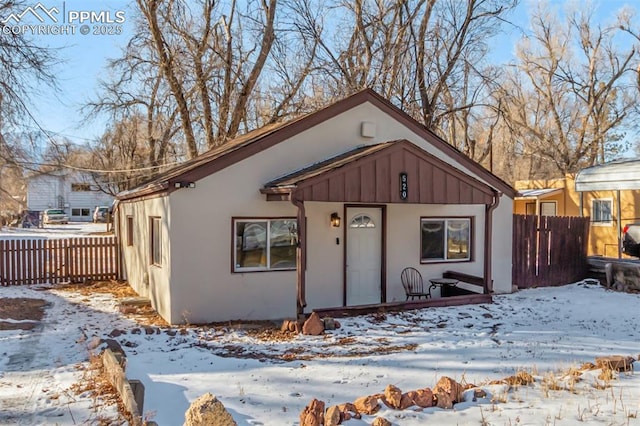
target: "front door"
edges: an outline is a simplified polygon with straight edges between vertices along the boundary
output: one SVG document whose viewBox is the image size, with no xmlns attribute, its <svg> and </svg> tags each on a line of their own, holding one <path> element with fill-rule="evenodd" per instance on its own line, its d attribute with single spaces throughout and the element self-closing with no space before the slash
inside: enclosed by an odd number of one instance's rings
<svg viewBox="0 0 640 426">
<path fill-rule="evenodd" d="M 346 211 L 346 306 L 369 304 L 376 304 L 381 302 L 382 254 L 382 208 L 370 207 L 349 207 Z"/>
</svg>

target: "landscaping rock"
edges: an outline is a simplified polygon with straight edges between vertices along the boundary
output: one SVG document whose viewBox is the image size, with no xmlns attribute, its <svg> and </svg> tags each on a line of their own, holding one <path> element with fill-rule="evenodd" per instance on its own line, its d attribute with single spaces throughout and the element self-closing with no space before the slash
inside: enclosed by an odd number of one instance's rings
<svg viewBox="0 0 640 426">
<path fill-rule="evenodd" d="M 336 327 L 336 322 L 333 318 L 327 317 L 328 318 L 323 318 L 324 328 L 326 330 L 334 330 L 339 327 Z"/>
<path fill-rule="evenodd" d="M 294 320 L 284 320 L 281 327 L 281 331 L 284 332 L 294 332 L 296 329 L 297 322 Z"/>
<path fill-rule="evenodd" d="M 372 426 L 392 426 L 392 423 L 385 418 L 381 417 L 377 417 L 372 423 Z"/>
<path fill-rule="evenodd" d="M 315 399 L 313 399 L 309 404 L 303 411 L 300 416 L 300 426 L 320 426 L 324 424 L 324 418 L 325 402 Z"/>
<path fill-rule="evenodd" d="M 313 312 L 308 319 L 304 322 L 302 330 L 303 334 L 308 335 L 313 335 L 315 336 L 323 334 L 324 330 L 324 324 L 322 320 L 316 312 Z"/>
<path fill-rule="evenodd" d="M 114 338 L 119 336 L 123 334 L 125 332 L 119 329 L 114 329 L 107 335 L 110 337 Z"/>
<path fill-rule="evenodd" d="M 633 371 L 633 362 L 635 362 L 634 358 L 629 356 L 615 355 L 611 355 L 613 356 L 598 357 L 595 359 L 596 365 L 598 368 L 614 370 L 620 372 L 629 371 Z"/>
<path fill-rule="evenodd" d="M 428 388 L 421 389 L 407 392 L 407 396 L 412 400 L 413 404 L 419 407 L 424 408 L 428 408 L 434 406 L 434 400 L 432 391 Z"/>
<path fill-rule="evenodd" d="M 400 389 L 395 386 L 390 384 L 385 389 L 383 402 L 391 408 L 397 409 L 401 406 L 402 392 Z"/>
<path fill-rule="evenodd" d="M 453 406 L 455 402 L 451 395 L 447 393 L 437 393 L 436 396 L 436 406 L 440 408 L 446 409 L 450 409 L 454 407 Z"/>
<path fill-rule="evenodd" d="M 408 393 L 404 393 L 403 395 L 402 393 L 400 404 L 398 408 L 400 410 L 404 410 L 414 405 L 413 398 L 409 397 Z"/>
<path fill-rule="evenodd" d="M 381 407 L 378 402 L 378 395 L 372 395 L 370 396 L 364 396 L 355 400 L 353 404 L 355 407 L 357 412 L 363 414 L 368 415 L 372 415 L 376 413 Z"/>
<path fill-rule="evenodd" d="M 215 396 L 210 393 L 206 393 L 194 401 L 190 406 L 185 415 L 185 422 L 184 426 L 237 426 L 231 415 L 220 401 Z"/>
<path fill-rule="evenodd" d="M 345 421 L 350 420 L 352 417 L 360 420 L 361 416 L 354 404 L 350 403 L 339 404 L 338 406 L 343 416 L 343 421 Z"/>
<path fill-rule="evenodd" d="M 336 426 L 341 424 L 342 416 L 341 409 L 337 406 L 330 406 L 326 411 L 324 418 L 324 426 Z"/>
<path fill-rule="evenodd" d="M 449 405 L 449 401 L 453 404 L 462 401 L 462 396 L 464 389 L 462 385 L 453 379 L 446 376 L 442 376 L 434 388 L 434 392 L 437 396 L 438 400 L 438 407 L 442 406 L 440 400 L 447 401 L 447 405 Z M 445 398 L 441 398 L 442 395 L 447 397 Z"/>
</svg>

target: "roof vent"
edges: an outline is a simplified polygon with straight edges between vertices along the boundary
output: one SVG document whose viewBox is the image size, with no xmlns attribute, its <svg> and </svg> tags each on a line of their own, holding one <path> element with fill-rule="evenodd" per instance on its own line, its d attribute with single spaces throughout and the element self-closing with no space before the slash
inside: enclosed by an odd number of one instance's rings
<svg viewBox="0 0 640 426">
<path fill-rule="evenodd" d="M 376 135 L 376 124 L 373 122 L 362 122 L 361 125 L 361 136 L 365 138 L 374 138 Z"/>
</svg>

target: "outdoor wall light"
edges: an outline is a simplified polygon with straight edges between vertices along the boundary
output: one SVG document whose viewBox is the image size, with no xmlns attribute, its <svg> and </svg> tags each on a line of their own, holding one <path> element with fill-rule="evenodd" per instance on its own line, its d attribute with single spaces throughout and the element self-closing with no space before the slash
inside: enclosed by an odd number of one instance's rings
<svg viewBox="0 0 640 426">
<path fill-rule="evenodd" d="M 333 212 L 330 217 L 331 226 L 334 227 L 340 227 L 341 219 L 338 214 L 337 212 Z"/>
<path fill-rule="evenodd" d="M 174 184 L 175 188 L 195 188 L 196 186 L 195 182 L 175 182 Z"/>
</svg>

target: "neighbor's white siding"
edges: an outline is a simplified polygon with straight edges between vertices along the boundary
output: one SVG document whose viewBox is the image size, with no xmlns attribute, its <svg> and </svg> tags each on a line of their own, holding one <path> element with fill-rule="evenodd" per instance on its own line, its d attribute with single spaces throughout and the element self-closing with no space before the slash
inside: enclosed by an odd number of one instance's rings
<svg viewBox="0 0 640 426">
<path fill-rule="evenodd" d="M 81 174 L 74 174 L 52 175 L 41 175 L 30 177 L 27 184 L 27 210 L 42 211 L 51 208 L 62 208 L 69 216 L 71 221 L 91 221 L 93 212 L 97 206 L 111 206 L 114 198 L 110 195 L 97 190 L 85 191 L 72 191 L 72 184 L 77 183 L 90 182 L 89 178 Z M 74 215 L 74 210 L 80 210 L 84 209 L 89 211 L 89 215 Z"/>
</svg>

